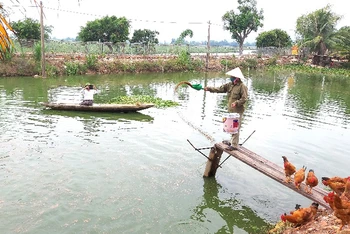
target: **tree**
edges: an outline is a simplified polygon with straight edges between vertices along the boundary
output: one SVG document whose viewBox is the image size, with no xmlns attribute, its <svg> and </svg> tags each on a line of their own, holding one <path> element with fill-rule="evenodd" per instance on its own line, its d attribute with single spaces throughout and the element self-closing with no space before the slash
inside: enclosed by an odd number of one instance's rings
<svg viewBox="0 0 350 234">
<path fill-rule="evenodd" d="M 2 5 L 0 2 L 0 60 L 4 60 L 6 56 L 11 50 L 11 49 L 13 46 L 13 44 L 7 32 L 7 30 L 12 31 L 14 31 L 3 16 L 5 13 Z"/>
<path fill-rule="evenodd" d="M 41 38 L 41 26 L 38 20 L 35 20 L 30 18 L 26 18 L 26 19 L 22 21 L 20 20 L 16 22 L 12 22 L 11 24 L 12 28 L 15 32 L 16 36 L 20 39 L 25 39 L 29 40 L 31 39 L 40 40 Z M 53 26 L 44 26 L 44 37 L 45 39 L 49 39 L 52 31 Z"/>
<path fill-rule="evenodd" d="M 132 43 L 140 43 L 143 45 L 156 44 L 160 43 L 159 42 L 157 38 L 157 35 L 159 35 L 159 32 L 155 31 L 152 31 L 148 29 L 142 29 L 144 30 L 139 29 L 134 31 L 132 38 L 130 41 Z"/>
<path fill-rule="evenodd" d="M 96 20 L 87 22 L 86 27 L 81 27 L 81 31 L 78 34 L 78 39 L 79 39 L 85 42 L 90 41 L 96 41 L 111 42 L 115 43 L 120 42 L 125 42 L 128 38 L 129 33 L 130 23 L 125 17 L 118 18 L 115 16 L 106 16 L 101 19 Z"/>
<path fill-rule="evenodd" d="M 335 35 L 334 40 L 336 43 L 334 47 L 336 51 L 337 54 L 344 56 L 349 59 L 350 59 L 350 26 L 346 26 L 341 28 L 340 28 L 338 32 Z"/>
<path fill-rule="evenodd" d="M 189 29 L 187 29 L 183 31 L 180 35 L 178 39 L 176 39 L 175 44 L 183 44 L 185 41 L 185 39 L 188 35 L 191 39 L 193 36 L 193 31 Z"/>
<path fill-rule="evenodd" d="M 306 46 L 310 48 L 310 51 L 314 52 L 319 55 L 324 55 L 331 46 L 332 48 L 333 41 L 336 31 L 336 26 L 337 22 L 341 19 L 341 17 L 332 12 L 330 5 L 323 8 L 306 15 L 303 15 L 297 19 L 296 31 L 299 42 L 302 46 Z"/>
<path fill-rule="evenodd" d="M 239 13 L 236 14 L 233 10 L 226 12 L 222 17 L 224 24 L 224 29 L 230 31 L 232 34 L 232 39 L 236 40 L 239 44 L 239 54 L 241 55 L 243 52 L 243 47 L 244 41 L 252 31 L 257 31 L 259 27 L 263 26 L 262 22 L 264 18 L 262 8 L 259 13 L 256 7 L 256 0 L 238 0 L 238 7 Z"/>
<path fill-rule="evenodd" d="M 275 29 L 273 30 L 272 30 L 260 33 L 256 39 L 256 46 L 259 47 L 287 47 L 292 45 L 292 41 L 290 37 L 287 33 L 286 31 L 279 29 Z"/>
</svg>

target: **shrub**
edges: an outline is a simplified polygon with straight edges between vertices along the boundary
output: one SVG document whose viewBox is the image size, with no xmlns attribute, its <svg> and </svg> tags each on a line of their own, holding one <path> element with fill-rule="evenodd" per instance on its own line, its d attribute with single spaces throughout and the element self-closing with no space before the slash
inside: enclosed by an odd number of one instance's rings
<svg viewBox="0 0 350 234">
<path fill-rule="evenodd" d="M 250 68 L 255 68 L 253 69 L 257 68 L 258 63 L 258 59 L 256 58 L 248 58 L 244 60 L 241 64 L 243 67 Z"/>
<path fill-rule="evenodd" d="M 269 58 L 266 63 L 266 65 L 271 66 L 273 66 L 277 64 L 277 57 L 271 57 L 273 58 Z"/>
<path fill-rule="evenodd" d="M 46 75 L 50 77 L 53 77 L 58 75 L 59 73 L 59 72 L 58 68 L 49 64 L 47 64 L 46 67 Z"/>
<path fill-rule="evenodd" d="M 31 76 L 37 73 L 35 71 L 35 63 L 33 59 L 29 59 L 22 56 L 19 57 L 13 56 L 11 60 L 3 63 L 0 63 L 0 75 L 3 76 Z"/>
<path fill-rule="evenodd" d="M 96 69 L 97 65 L 98 59 L 97 55 L 93 54 L 88 54 L 86 57 L 86 65 L 88 69 Z"/>
<path fill-rule="evenodd" d="M 178 55 L 177 62 L 178 64 L 185 67 L 189 65 L 191 61 L 191 56 L 189 52 L 185 50 L 181 50 L 183 51 L 180 51 Z"/>
<path fill-rule="evenodd" d="M 223 66 L 228 67 L 232 67 L 233 63 L 232 60 L 222 59 L 221 61 L 220 59 L 220 64 Z"/>
<path fill-rule="evenodd" d="M 65 65 L 65 71 L 66 75 L 70 76 L 71 75 L 85 74 L 86 70 L 87 69 L 85 65 L 82 65 L 78 63 L 70 62 L 66 62 Z"/>
<path fill-rule="evenodd" d="M 42 57 L 41 52 L 41 44 L 39 43 L 35 43 L 34 48 L 33 56 L 35 61 L 38 62 L 42 61 L 41 60 L 41 55 Z"/>
</svg>

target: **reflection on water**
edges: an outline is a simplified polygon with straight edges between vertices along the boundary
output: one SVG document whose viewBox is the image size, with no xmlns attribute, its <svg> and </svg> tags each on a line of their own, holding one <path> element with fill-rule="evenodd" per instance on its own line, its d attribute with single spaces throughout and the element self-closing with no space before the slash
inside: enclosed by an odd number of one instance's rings
<svg viewBox="0 0 350 234">
<path fill-rule="evenodd" d="M 49 89 L 48 92 L 48 102 L 57 103 L 68 103 L 77 104 L 81 103 L 83 98 L 82 93 L 82 88 L 80 87 L 59 86 L 59 87 Z"/>
<path fill-rule="evenodd" d="M 213 178 L 204 178 L 203 195 L 203 200 L 200 205 L 196 206 L 194 210 L 194 214 L 190 217 L 193 219 L 205 223 L 209 220 L 213 220 L 213 216 L 218 216 L 225 222 L 220 228 L 220 226 L 215 230 L 210 231 L 210 233 L 236 233 L 240 229 L 245 231 L 248 233 L 262 233 L 261 227 L 266 228 L 268 225 L 265 220 L 257 216 L 253 210 L 247 206 L 243 205 L 237 200 L 233 197 L 225 199 L 220 198 L 219 194 L 219 190 L 222 190 L 222 186 Z M 210 212 L 214 210 L 214 215 Z"/>
<path fill-rule="evenodd" d="M 0 186 L 4 189 L 0 189 L 0 229 L 5 233 L 47 233 L 49 229 L 61 233 L 146 233 L 256 233 L 269 223 L 277 221 L 281 214 L 294 208 L 296 203 L 306 206 L 310 204 L 309 200 L 284 187 L 237 160 L 231 158 L 216 172 L 216 178 L 202 180 L 206 159 L 193 150 L 186 140 L 190 140 L 196 146 L 210 147 L 214 143 L 230 137 L 222 131 L 222 118 L 226 113 L 227 100 L 225 94 L 214 94 L 182 87 L 174 93 L 175 86 L 181 81 L 211 86 L 219 86 L 229 81 L 222 73 L 189 74 L 175 73 L 171 74 L 136 74 L 105 76 L 84 76 L 41 79 L 25 78 L 0 78 Z M 318 176 L 348 176 L 350 124 L 350 80 L 341 77 L 313 76 L 290 73 L 265 73 L 250 71 L 245 82 L 250 92 L 240 136 L 242 142 L 254 131 L 254 135 L 245 143 L 246 147 L 282 167 L 282 155 L 286 155 L 298 168 L 303 165 L 313 169 Z M 47 110 L 39 102 L 55 101 L 80 102 L 80 87 L 87 82 L 94 83 L 101 91 L 96 97 L 96 102 L 103 102 L 120 95 L 131 95 L 135 94 L 152 95 L 167 100 L 179 101 L 181 106 L 163 109 L 152 108 L 135 113 L 96 113 Z"/>
<path fill-rule="evenodd" d="M 138 112 L 122 113 L 108 113 L 100 112 L 72 111 L 65 111 L 46 109 L 42 109 L 42 113 L 46 115 L 52 115 L 52 116 L 56 115 L 66 117 L 81 119 L 90 120 L 100 119 L 109 120 L 115 120 L 123 122 L 132 121 L 142 121 L 149 122 L 155 119 L 152 116 Z"/>
</svg>

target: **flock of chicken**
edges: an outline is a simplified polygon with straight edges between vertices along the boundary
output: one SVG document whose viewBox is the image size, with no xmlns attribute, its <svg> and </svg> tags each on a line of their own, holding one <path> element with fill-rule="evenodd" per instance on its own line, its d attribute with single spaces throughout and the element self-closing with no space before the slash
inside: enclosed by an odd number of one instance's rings
<svg viewBox="0 0 350 234">
<path fill-rule="evenodd" d="M 332 191 L 328 195 L 323 198 L 329 205 L 334 212 L 333 213 L 337 218 L 341 220 L 341 225 L 338 231 L 342 230 L 343 226 L 350 223 L 350 176 L 346 178 L 336 177 L 338 176 L 330 178 L 326 177 L 322 177 L 322 184 L 329 187 Z M 292 176 L 294 175 L 294 184 L 298 190 L 300 186 L 305 179 L 306 188 L 305 192 L 312 194 L 312 188 L 318 185 L 318 179 L 315 175 L 314 171 L 311 168 L 305 177 L 306 167 L 303 167 L 297 171 L 295 166 L 288 161 L 287 157 L 282 156 L 284 163 L 284 170 L 286 178 L 285 182 L 288 183 L 292 180 Z M 288 221 L 297 225 L 297 226 L 302 225 L 312 220 L 315 216 L 317 212 L 319 204 L 314 201 L 309 207 L 301 208 L 297 203 L 295 210 L 291 211 L 288 216 L 285 212 L 281 217 L 282 221 Z"/>
</svg>

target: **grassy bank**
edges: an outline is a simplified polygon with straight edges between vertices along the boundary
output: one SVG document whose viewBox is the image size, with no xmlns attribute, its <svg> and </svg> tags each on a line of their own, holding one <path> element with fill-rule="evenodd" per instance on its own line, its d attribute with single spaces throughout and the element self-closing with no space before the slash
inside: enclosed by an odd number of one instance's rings
<svg viewBox="0 0 350 234">
<path fill-rule="evenodd" d="M 300 60 L 292 56 L 270 57 L 263 57 L 255 55 L 249 55 L 237 57 L 232 55 L 228 56 L 211 56 L 207 64 L 207 59 L 205 55 L 192 55 L 184 51 L 175 56 L 143 55 L 98 55 L 90 54 L 86 55 L 82 54 L 51 54 L 46 56 L 46 73 L 48 77 L 68 75 L 103 74 L 138 73 L 145 73 L 149 72 L 156 73 L 179 72 L 225 71 L 238 66 L 242 68 L 258 69 L 279 70 L 289 70 L 302 73 L 325 74 L 333 74 L 348 77 L 350 77 L 350 69 L 346 68 L 349 62 L 336 63 L 333 67 L 318 67 L 312 66 L 310 60 Z M 41 66 L 40 55 L 28 53 L 26 54 L 15 54 L 0 64 L 0 76 L 6 77 L 15 76 L 41 76 Z"/>
</svg>

